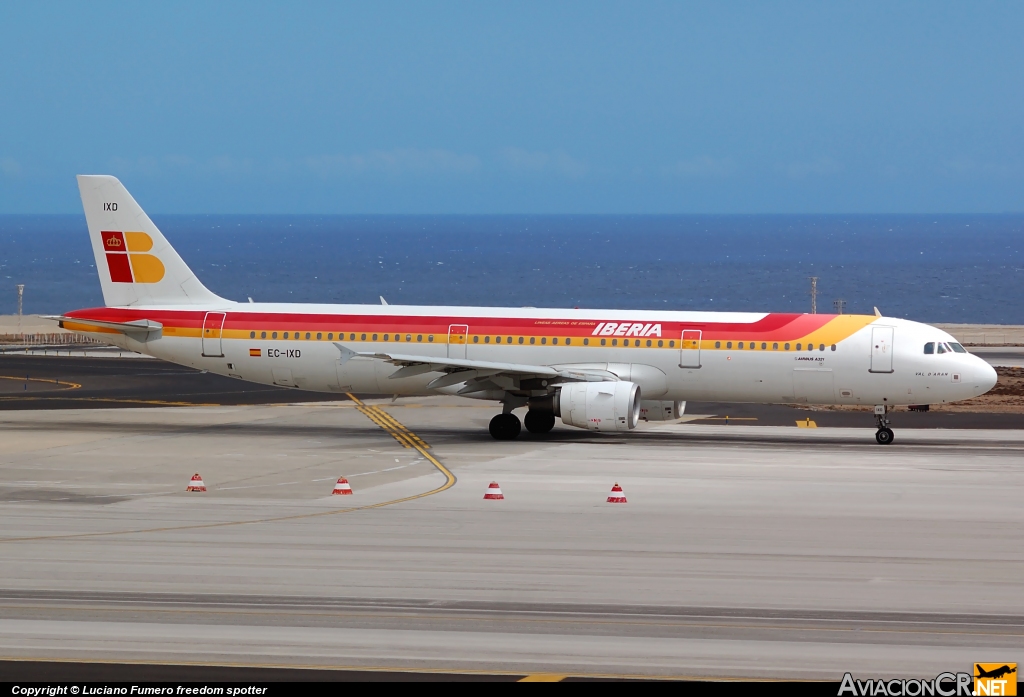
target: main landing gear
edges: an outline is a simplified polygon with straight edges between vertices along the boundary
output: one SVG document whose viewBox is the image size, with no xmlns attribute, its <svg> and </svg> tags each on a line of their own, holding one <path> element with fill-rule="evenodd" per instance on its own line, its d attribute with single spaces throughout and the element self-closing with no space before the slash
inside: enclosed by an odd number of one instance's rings
<svg viewBox="0 0 1024 697">
<path fill-rule="evenodd" d="M 527 413 L 524 420 L 525 426 L 530 433 L 537 434 L 542 434 L 550 432 L 553 428 L 555 424 L 555 414 L 551 411 L 534 410 L 530 409 Z"/>
<path fill-rule="evenodd" d="M 877 444 L 886 445 L 891 444 L 895 435 L 889 425 L 890 421 L 886 417 L 887 405 L 875 405 L 874 412 L 875 418 L 878 429 L 875 436 Z"/>
<path fill-rule="evenodd" d="M 505 413 L 494 416 L 491 420 L 489 426 L 489 431 L 493 438 L 497 440 L 513 440 L 517 438 L 521 431 L 521 424 L 519 419 L 514 413 Z"/>
<path fill-rule="evenodd" d="M 497 415 L 489 422 L 489 433 L 497 440 L 514 440 L 521 434 L 521 424 L 519 418 L 514 414 L 510 412 Z M 532 434 L 544 434 L 550 432 L 555 424 L 555 416 L 553 412 L 544 410 L 532 409 L 526 413 L 524 420 L 526 429 Z"/>
</svg>

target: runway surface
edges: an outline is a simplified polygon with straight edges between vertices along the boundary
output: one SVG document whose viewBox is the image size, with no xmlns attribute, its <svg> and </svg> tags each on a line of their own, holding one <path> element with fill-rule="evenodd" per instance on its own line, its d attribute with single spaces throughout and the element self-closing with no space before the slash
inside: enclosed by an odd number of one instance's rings
<svg viewBox="0 0 1024 697">
<path fill-rule="evenodd" d="M 839 679 L 846 670 L 860 676 L 932 677 L 942 670 L 967 670 L 974 661 L 1018 661 L 1024 641 L 1024 511 L 1024 433 L 1012 430 L 899 429 L 894 446 L 874 445 L 873 429 L 651 424 L 623 436 L 593 434 L 560 426 L 546 436 L 496 444 L 485 432 L 492 411 L 456 399 L 434 398 L 397 406 L 386 400 L 303 404 L 4 411 L 0 420 L 0 659 L 99 661 L 310 669 L 564 675 Z M 183 491 L 194 472 L 200 472 L 209 491 L 196 495 Z M 353 497 L 329 495 L 340 474 L 353 483 Z M 624 487 L 628 504 L 604 502 L 616 481 Z M 499 481 L 505 500 L 482 500 L 489 482 Z"/>
</svg>

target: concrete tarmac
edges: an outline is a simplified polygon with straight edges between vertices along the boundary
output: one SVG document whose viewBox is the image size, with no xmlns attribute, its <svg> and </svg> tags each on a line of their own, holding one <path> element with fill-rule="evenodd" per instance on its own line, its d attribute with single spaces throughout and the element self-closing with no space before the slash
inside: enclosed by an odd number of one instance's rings
<svg viewBox="0 0 1024 697">
<path fill-rule="evenodd" d="M 969 670 L 973 661 L 1019 661 L 1024 643 L 1024 510 L 1024 431 L 899 429 L 893 446 L 876 446 L 872 429 L 646 424 L 632 434 L 595 434 L 559 426 L 547 436 L 497 443 L 485 433 L 492 411 L 458 399 L 433 398 L 393 405 L 388 401 L 206 407 L 36 410 L 0 412 L 0 658 L 358 670 L 398 670 L 526 674 L 840 679 L 846 670 L 858 677 L 932 677 L 942 671 Z M 353 497 L 329 495 L 340 474 L 353 483 Z M 604 502 L 614 482 L 623 485 L 628 504 Z M 202 473 L 207 493 L 183 491 L 194 472 Z M 501 484 L 504 501 L 482 499 L 491 480 Z"/>
</svg>

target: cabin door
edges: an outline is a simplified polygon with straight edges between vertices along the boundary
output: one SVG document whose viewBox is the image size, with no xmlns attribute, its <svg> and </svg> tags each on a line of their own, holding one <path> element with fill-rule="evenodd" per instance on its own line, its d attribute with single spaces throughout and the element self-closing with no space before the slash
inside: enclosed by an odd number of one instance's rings
<svg viewBox="0 0 1024 697">
<path fill-rule="evenodd" d="M 893 373 L 893 360 L 892 356 L 894 331 L 894 327 L 883 327 L 880 326 L 872 328 L 872 336 L 871 365 L 870 372 L 877 373 Z"/>
<path fill-rule="evenodd" d="M 208 312 L 205 316 L 203 325 L 202 336 L 202 355 L 206 357 L 223 357 L 222 344 L 222 333 L 225 320 L 227 314 L 220 312 Z"/>
</svg>

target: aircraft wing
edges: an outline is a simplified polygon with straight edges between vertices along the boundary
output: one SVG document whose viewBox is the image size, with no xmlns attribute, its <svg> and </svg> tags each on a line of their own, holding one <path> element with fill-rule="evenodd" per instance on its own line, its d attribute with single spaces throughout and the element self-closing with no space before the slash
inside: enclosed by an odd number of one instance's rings
<svg viewBox="0 0 1024 697">
<path fill-rule="evenodd" d="M 618 377 L 608 371 L 561 369 L 541 365 L 521 364 L 407 354 L 376 352 L 356 352 L 339 343 L 334 343 L 340 352 L 342 364 L 356 357 L 375 359 L 388 362 L 400 367 L 388 379 L 399 379 L 432 372 L 445 373 L 427 384 L 428 389 L 436 389 L 465 382 L 467 386 L 458 392 L 462 394 L 489 389 L 521 389 L 523 380 L 548 378 L 551 382 L 582 381 L 618 381 Z"/>
<path fill-rule="evenodd" d="M 159 331 L 164 327 L 161 323 L 150 320 L 143 319 L 126 322 L 114 322 L 62 316 L 44 316 L 41 318 L 59 322 L 60 328 L 65 328 L 65 323 L 87 327 L 95 327 L 113 330 L 127 335 L 136 334 L 146 334 Z"/>
</svg>

